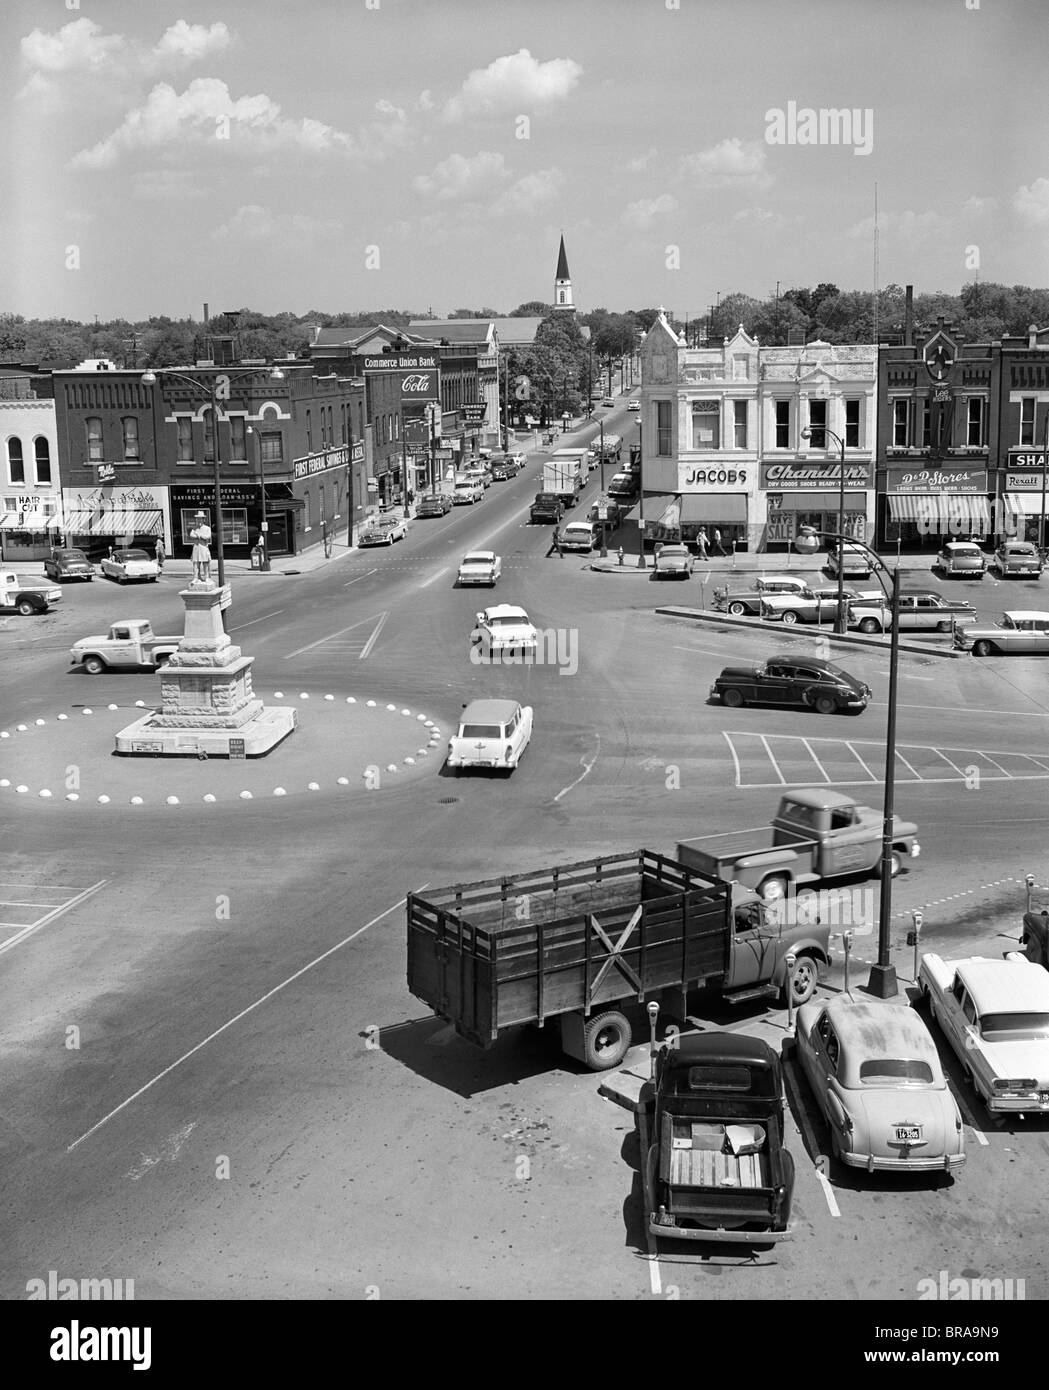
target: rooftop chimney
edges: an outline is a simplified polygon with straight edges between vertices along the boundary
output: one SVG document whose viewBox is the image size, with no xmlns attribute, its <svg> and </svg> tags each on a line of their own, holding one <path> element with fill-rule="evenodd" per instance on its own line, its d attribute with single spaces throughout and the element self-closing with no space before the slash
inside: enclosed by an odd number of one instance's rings
<svg viewBox="0 0 1049 1390">
<path fill-rule="evenodd" d="M 914 339 L 913 294 L 913 286 L 908 284 L 905 288 L 905 308 L 904 341 L 905 346 L 912 346 Z"/>
</svg>

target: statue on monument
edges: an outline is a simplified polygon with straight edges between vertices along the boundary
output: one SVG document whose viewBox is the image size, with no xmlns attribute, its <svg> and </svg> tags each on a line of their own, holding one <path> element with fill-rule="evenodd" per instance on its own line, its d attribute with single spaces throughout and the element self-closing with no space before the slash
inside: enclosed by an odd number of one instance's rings
<svg viewBox="0 0 1049 1390">
<path fill-rule="evenodd" d="M 190 532 L 190 539 L 194 542 L 190 558 L 194 569 L 194 582 L 211 587 L 211 564 L 210 543 L 213 535 L 205 512 L 199 510 L 194 517 L 196 525 Z"/>
</svg>

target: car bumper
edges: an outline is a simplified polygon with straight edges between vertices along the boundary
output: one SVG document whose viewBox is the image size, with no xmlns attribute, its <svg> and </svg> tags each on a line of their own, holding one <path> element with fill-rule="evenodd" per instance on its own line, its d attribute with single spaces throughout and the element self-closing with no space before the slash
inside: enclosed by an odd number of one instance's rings
<svg viewBox="0 0 1049 1390">
<path fill-rule="evenodd" d="M 964 1153 L 945 1155 L 930 1155 L 907 1158 L 900 1158 L 848 1152 L 842 1152 L 841 1161 L 848 1166 L 863 1169 L 869 1172 L 883 1171 L 890 1172 L 952 1171 L 963 1166 L 966 1158 Z"/>
<path fill-rule="evenodd" d="M 1044 1100 L 996 1096 L 993 1095 L 985 1100 L 986 1107 L 990 1113 L 1049 1113 L 1049 1096 Z"/>
<path fill-rule="evenodd" d="M 668 1217 L 666 1224 L 657 1216 L 648 1218 L 648 1230 L 651 1235 L 691 1241 L 744 1244 L 754 1244 L 770 1242 L 788 1241 L 793 1239 L 793 1226 L 781 1231 L 760 1229 L 756 1230 L 742 1230 L 736 1229 L 688 1227 L 677 1225 L 672 1217 Z"/>
<path fill-rule="evenodd" d="M 493 584 L 497 576 L 491 573 L 484 574 L 480 575 L 476 574 L 465 574 L 460 573 L 458 577 L 458 582 L 462 585 L 476 585 L 481 586 Z"/>
</svg>

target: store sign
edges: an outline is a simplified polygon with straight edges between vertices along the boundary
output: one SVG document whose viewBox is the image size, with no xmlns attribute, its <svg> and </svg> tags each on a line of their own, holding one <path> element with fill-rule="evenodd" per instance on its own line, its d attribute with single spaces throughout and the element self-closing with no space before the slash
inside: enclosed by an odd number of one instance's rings
<svg viewBox="0 0 1049 1390">
<path fill-rule="evenodd" d="M 1007 476 L 1007 486 L 1011 489 L 1020 489 L 1040 487 L 1042 472 L 1046 467 L 1046 454 L 1028 454 L 1010 456 L 1009 461 L 1010 468 L 1037 470 L 1030 472 L 1008 471 Z"/>
<path fill-rule="evenodd" d="M 327 472 L 333 469 L 347 466 L 350 460 L 349 446 L 345 445 L 293 460 L 293 477 L 297 480 Z"/>
<path fill-rule="evenodd" d="M 466 423 L 473 424 L 484 422 L 487 408 L 486 403 L 471 403 L 460 406 L 460 411 Z"/>
<path fill-rule="evenodd" d="M 113 483 L 116 478 L 116 469 L 114 465 L 109 463 L 100 463 L 95 466 L 95 475 L 96 481 L 100 484 Z"/>
<path fill-rule="evenodd" d="M 198 507 L 210 512 L 214 505 L 214 487 L 209 484 L 172 486 L 171 491 L 172 512 L 183 508 Z M 258 484 L 228 485 L 224 483 L 221 487 L 221 500 L 223 508 L 238 506 L 249 506 L 258 507 L 260 495 Z"/>
<path fill-rule="evenodd" d="M 363 440 L 353 442 L 350 448 L 350 459 L 352 464 L 359 464 L 364 462 L 365 456 L 365 446 Z"/>
<path fill-rule="evenodd" d="M 417 371 L 404 374 L 401 380 L 401 393 L 402 397 L 413 400 L 427 400 L 433 397 L 437 391 L 437 371 Z"/>
<path fill-rule="evenodd" d="M 437 354 L 432 353 L 393 353 L 375 357 L 367 355 L 364 359 L 364 371 L 397 371 L 416 372 L 438 369 Z"/>
<path fill-rule="evenodd" d="M 787 490 L 841 490 L 841 468 L 838 462 L 807 461 L 803 463 L 786 462 L 761 465 L 761 486 L 766 489 Z M 869 463 L 847 463 L 844 470 L 846 488 L 860 489 L 872 486 L 871 467 Z"/>
<path fill-rule="evenodd" d="M 681 465 L 679 469 L 679 482 L 678 491 L 689 491 L 699 488 L 747 487 L 750 474 L 749 470 L 744 468 L 705 468 L 698 468 L 691 465 Z"/>
<path fill-rule="evenodd" d="M 931 494 L 940 493 L 971 494 L 986 493 L 988 489 L 988 476 L 986 470 L 962 469 L 958 470 L 930 469 L 911 471 L 888 469 L 886 492 L 890 494 Z"/>
</svg>

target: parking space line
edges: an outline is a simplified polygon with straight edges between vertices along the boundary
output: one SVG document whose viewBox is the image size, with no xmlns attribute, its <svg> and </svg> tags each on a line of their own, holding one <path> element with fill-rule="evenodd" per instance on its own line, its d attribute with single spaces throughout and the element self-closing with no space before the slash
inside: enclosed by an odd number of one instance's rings
<svg viewBox="0 0 1049 1390">
<path fill-rule="evenodd" d="M 819 759 L 812 748 L 808 739 L 804 737 L 802 740 L 813 761 L 825 779 L 828 785 L 832 780 L 823 767 Z"/>
<path fill-rule="evenodd" d="M 1009 779 L 1012 775 L 1004 767 L 988 754 L 981 750 L 976 750 L 976 756 L 984 759 L 999 768 L 1004 778 Z"/>
<path fill-rule="evenodd" d="M 786 785 L 786 781 L 780 769 L 777 761 L 770 748 L 768 738 L 762 734 L 760 737 L 763 744 L 781 785 Z"/>
<path fill-rule="evenodd" d="M 367 659 L 377 640 L 388 617 L 388 611 L 385 611 L 381 616 L 378 623 L 360 654 L 358 659 L 362 660 Z"/>
<path fill-rule="evenodd" d="M 856 750 L 854 745 L 850 742 L 846 742 L 846 746 L 868 775 L 871 780 L 875 782 L 879 780 L 862 757 Z"/>
<path fill-rule="evenodd" d="M 236 626 L 230 629 L 231 632 L 236 632 L 272 617 L 280 614 L 287 610 L 275 610 L 275 611 Z"/>
<path fill-rule="evenodd" d="M 732 756 L 735 769 L 735 784 L 738 789 L 743 786 L 740 762 L 731 735 L 723 730 L 723 736 L 727 742 Z"/>
<path fill-rule="evenodd" d="M 966 775 L 964 771 L 955 764 L 942 750 L 930 747 L 929 751 L 939 757 L 958 772 L 959 776 L 964 780 Z"/>
<path fill-rule="evenodd" d="M 69 911 L 101 889 L 108 880 L 102 879 L 53 909 L 42 917 L 29 924 L 19 924 L 21 928 L 16 934 L 0 945 L 0 954 L 11 949 L 47 925 L 61 915 Z"/>
<path fill-rule="evenodd" d="M 357 582 L 378 572 L 376 568 L 373 569 L 357 576 L 344 584 L 343 587 L 348 587 Z"/>
<path fill-rule="evenodd" d="M 817 1169 L 815 1174 L 818 1182 L 820 1185 L 827 1203 L 830 1213 L 834 1217 L 840 1217 L 841 1213 L 837 1203 L 832 1186 L 825 1174 Z"/>
<path fill-rule="evenodd" d="M 895 752 L 895 756 L 909 768 L 916 781 L 921 782 L 929 779 L 924 779 L 902 754 L 897 746 Z"/>
</svg>

